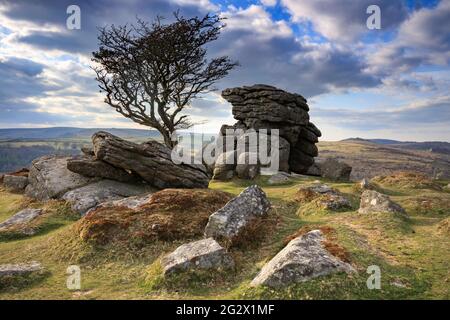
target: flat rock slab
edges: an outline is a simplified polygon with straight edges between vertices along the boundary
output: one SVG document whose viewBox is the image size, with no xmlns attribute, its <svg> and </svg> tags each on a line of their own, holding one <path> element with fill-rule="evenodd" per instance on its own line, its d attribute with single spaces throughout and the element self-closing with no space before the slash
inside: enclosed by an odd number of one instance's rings
<svg viewBox="0 0 450 320">
<path fill-rule="evenodd" d="M 340 272 L 353 272 L 354 270 L 352 266 L 340 260 L 332 255 L 323 247 L 322 242 L 324 239 L 321 230 L 313 230 L 304 235 L 298 237 L 294 239 L 262 268 L 259 274 L 255 277 L 251 283 L 252 286 L 262 285 L 274 288 L 279 288 L 289 286 L 296 283 L 305 282 L 317 277 Z"/>
<path fill-rule="evenodd" d="M 1 277 L 12 276 L 18 276 L 30 274 L 30 273 L 42 271 L 43 269 L 40 263 L 36 262 L 30 262 L 32 263 L 14 264 L 6 264 L 0 265 L 0 279 Z"/>
<path fill-rule="evenodd" d="M 0 224 L 0 231 L 5 231 L 14 227 L 17 226 L 25 224 L 31 221 L 42 214 L 44 210 L 40 209 L 32 209 L 29 208 L 22 210 L 17 213 L 5 221 L 1 223 Z"/>
<path fill-rule="evenodd" d="M 208 238 L 182 245 L 172 252 L 164 257 L 161 261 L 164 271 L 164 275 L 191 270 L 220 270 L 229 269 L 234 267 L 234 261 L 224 248 L 219 245 L 213 238 Z"/>
<path fill-rule="evenodd" d="M 52 156 L 44 156 L 33 161 L 29 173 L 29 184 L 26 188 L 25 192 L 27 196 L 41 200 L 46 200 L 54 198 L 59 198 L 69 191 L 86 185 L 93 182 L 94 180 L 72 172 L 67 169 L 67 165 L 68 157 Z"/>
<path fill-rule="evenodd" d="M 24 190 L 28 184 L 28 177 L 24 176 L 9 175 L 5 174 L 3 178 L 3 185 L 9 190 L 15 192 L 19 192 Z"/>
<path fill-rule="evenodd" d="M 263 190 L 256 184 L 245 189 L 236 197 L 231 200 L 222 208 L 212 214 L 209 218 L 208 223 L 205 229 L 205 237 L 211 237 L 221 239 L 223 238 L 231 240 L 238 235 L 244 227 L 254 219 L 265 216 L 269 210 L 271 206 Z"/>
<path fill-rule="evenodd" d="M 279 172 L 279 173 L 272 175 L 268 180 L 268 184 L 273 185 L 285 184 L 291 182 L 290 175 L 284 172 Z"/>
<path fill-rule="evenodd" d="M 405 210 L 398 204 L 391 200 L 388 196 L 373 190 L 365 190 L 361 196 L 360 207 L 358 212 L 364 214 L 382 212 L 398 213 L 404 215 L 406 214 Z"/>
<path fill-rule="evenodd" d="M 121 199 L 126 197 L 140 195 L 154 191 L 155 189 L 147 185 L 141 184 L 132 184 L 109 180 L 102 180 L 68 192 L 61 197 L 70 203 L 73 210 L 83 215 L 84 214 L 91 209 L 104 202 L 108 201 Z"/>
</svg>

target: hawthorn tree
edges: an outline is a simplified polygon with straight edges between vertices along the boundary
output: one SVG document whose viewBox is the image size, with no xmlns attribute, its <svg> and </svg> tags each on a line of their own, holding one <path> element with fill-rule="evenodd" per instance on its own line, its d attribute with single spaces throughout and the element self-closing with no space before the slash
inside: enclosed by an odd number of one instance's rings
<svg viewBox="0 0 450 320">
<path fill-rule="evenodd" d="M 174 12 L 175 21 L 164 25 L 162 17 L 157 17 L 153 23 L 147 23 L 139 19 L 136 25 L 111 26 L 99 29 L 99 50 L 93 53 L 94 68 L 101 92 L 106 92 L 105 102 L 122 115 L 138 123 L 158 130 L 164 138 L 164 142 L 170 149 L 178 143 L 171 138 L 175 130 L 191 128 L 193 124 L 183 110 L 190 105 L 192 99 L 215 89 L 213 85 L 228 74 L 238 63 L 225 56 L 215 58 L 208 60 L 206 45 L 217 39 L 225 25 L 221 16 L 208 14 L 204 17 L 185 18 Z"/>
</svg>

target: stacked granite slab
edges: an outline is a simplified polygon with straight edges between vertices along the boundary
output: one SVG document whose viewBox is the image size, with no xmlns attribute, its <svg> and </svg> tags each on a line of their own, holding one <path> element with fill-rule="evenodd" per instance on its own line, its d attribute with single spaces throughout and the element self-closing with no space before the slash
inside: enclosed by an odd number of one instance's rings
<svg viewBox="0 0 450 320">
<path fill-rule="evenodd" d="M 224 125 L 221 129 L 220 136 L 222 143 L 226 139 L 226 129 L 237 129 L 244 133 L 252 129 L 258 132 L 265 128 L 269 134 L 271 129 L 278 129 L 280 137 L 280 156 L 287 159 L 286 164 L 283 164 L 280 158 L 280 171 L 292 171 L 298 173 L 306 173 L 309 167 L 314 164 L 314 158 L 319 154 L 316 145 L 321 134 L 320 130 L 310 121 L 309 112 L 309 107 L 305 98 L 299 94 L 287 92 L 272 86 L 258 84 L 258 85 L 240 87 L 225 89 L 222 93 L 222 97 L 232 104 L 232 112 L 235 119 L 239 121 L 232 126 Z M 235 135 L 235 141 L 237 141 L 242 133 Z"/>
</svg>

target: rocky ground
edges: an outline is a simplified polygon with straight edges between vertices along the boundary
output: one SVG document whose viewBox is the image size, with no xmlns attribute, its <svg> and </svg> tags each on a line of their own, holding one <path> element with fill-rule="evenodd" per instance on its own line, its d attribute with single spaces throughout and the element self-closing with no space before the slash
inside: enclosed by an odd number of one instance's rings
<svg viewBox="0 0 450 320">
<path fill-rule="evenodd" d="M 207 189 L 168 189 L 149 195 L 109 201 L 82 217 L 62 200 L 38 201 L 0 188 L 0 221 L 6 229 L 0 232 L 0 299 L 180 299 L 184 298 L 237 299 L 281 298 L 286 299 L 450 299 L 449 284 L 450 239 L 449 235 L 450 193 L 447 180 L 431 180 L 422 175 L 403 173 L 374 178 L 362 184 L 353 182 L 335 182 L 322 178 L 293 175 L 276 179 L 264 176 L 252 181 L 236 179 L 229 181 L 212 181 Z M 66 288 L 67 267 L 77 264 L 81 270 L 81 290 L 70 290 Z M 381 268 L 381 290 L 368 290 L 366 283 L 369 276 L 366 271 L 372 264 Z M 43 210 L 23 212 L 18 216 L 14 215 L 26 208 Z M 223 235 L 215 240 L 209 236 Z M 21 230 L 33 230 L 24 234 Z"/>
</svg>

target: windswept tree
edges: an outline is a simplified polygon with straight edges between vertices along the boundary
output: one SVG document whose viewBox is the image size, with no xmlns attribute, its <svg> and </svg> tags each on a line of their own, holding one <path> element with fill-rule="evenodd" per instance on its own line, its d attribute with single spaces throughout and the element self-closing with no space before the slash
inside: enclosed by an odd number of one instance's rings
<svg viewBox="0 0 450 320">
<path fill-rule="evenodd" d="M 93 61 L 97 64 L 94 68 L 101 91 L 106 93 L 105 102 L 122 115 L 140 124 L 154 128 L 161 133 L 167 146 L 173 148 L 176 144 L 171 137 L 175 130 L 191 128 L 193 124 L 183 110 L 188 107 L 193 99 L 215 89 L 213 85 L 239 64 L 226 56 L 208 59 L 206 45 L 217 39 L 221 31 L 225 26 L 221 17 L 209 14 L 201 18 L 197 17 L 187 19 L 174 12 L 175 21 L 165 24 L 160 16 L 151 24 L 138 19 L 136 25 L 112 26 L 99 29 L 99 50 L 93 53 Z"/>
</svg>

